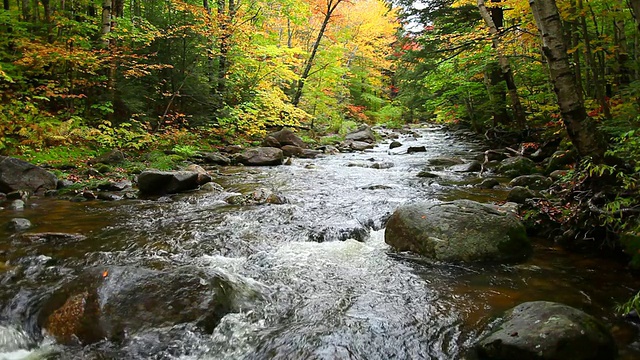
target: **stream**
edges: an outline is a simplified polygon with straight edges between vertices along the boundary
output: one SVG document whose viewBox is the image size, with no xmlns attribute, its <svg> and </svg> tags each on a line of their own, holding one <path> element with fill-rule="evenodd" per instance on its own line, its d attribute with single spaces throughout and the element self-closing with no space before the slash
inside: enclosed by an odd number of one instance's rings
<svg viewBox="0 0 640 360">
<path fill-rule="evenodd" d="M 397 254 L 384 243 L 384 223 L 398 205 L 419 200 L 444 201 L 463 198 L 486 202 L 503 200 L 506 189 L 482 190 L 472 186 L 480 180 L 476 173 L 456 173 L 443 168 L 429 169 L 440 177 L 430 180 L 416 176 L 432 157 L 456 157 L 473 160 L 485 149 L 481 142 L 426 125 L 399 135 L 403 146 L 389 151 L 389 139 L 369 151 L 331 155 L 313 159 L 294 159 L 292 165 L 258 168 L 229 166 L 213 170 L 214 179 L 226 192 L 191 192 L 152 200 L 92 201 L 77 203 L 55 198 L 32 198 L 24 211 L 0 210 L 0 359 L 453 359 L 472 358 L 466 353 L 488 324 L 503 311 L 525 301 L 541 300 L 556 301 L 577 307 L 600 319 L 611 328 L 623 359 L 640 359 L 640 339 L 636 327 L 616 317 L 614 307 L 634 294 L 640 284 L 621 264 L 606 259 L 566 252 L 547 240 L 536 239 L 533 258 L 522 264 L 504 265 L 433 263 L 409 254 Z M 209 333 L 189 322 L 171 326 L 138 324 L 138 330 L 119 341 L 102 341 L 86 346 L 60 344 L 38 326 L 38 317 L 49 296 L 76 275 L 95 267 L 109 269 L 120 283 L 137 277 L 117 274 L 113 271 L 172 271 L 178 269 L 187 282 L 189 271 L 206 272 L 224 280 L 234 294 L 229 308 Z M 35 225 L 31 232 L 58 232 L 82 234 L 86 237 L 70 243 L 58 242 L 18 241 L 3 226 L 13 217 L 25 217 Z M 287 199 L 286 204 L 230 205 L 224 199 L 235 193 L 244 193 L 263 187 Z M 158 317 L 174 308 L 159 301 L 154 310 Z M 407 154 L 408 146 L 425 146 L 426 152 Z"/>
</svg>

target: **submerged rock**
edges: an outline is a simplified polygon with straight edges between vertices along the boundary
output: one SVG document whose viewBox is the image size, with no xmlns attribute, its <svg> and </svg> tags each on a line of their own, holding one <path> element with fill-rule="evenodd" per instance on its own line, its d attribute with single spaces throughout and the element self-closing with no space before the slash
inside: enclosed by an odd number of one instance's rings
<svg viewBox="0 0 640 360">
<path fill-rule="evenodd" d="M 402 145 L 403 144 L 398 141 L 392 141 L 389 146 L 389 150 L 390 149 L 398 148 L 402 146 Z"/>
<path fill-rule="evenodd" d="M 7 225 L 8 229 L 12 231 L 23 231 L 28 229 L 32 227 L 32 226 L 31 222 L 27 219 L 21 218 L 12 218 Z"/>
<path fill-rule="evenodd" d="M 545 360 L 600 360 L 615 359 L 617 355 L 616 345 L 612 336 L 603 324 L 593 317 L 577 309 L 562 304 L 542 301 L 522 303 L 506 312 L 502 320 L 497 324 L 497 328 L 478 342 L 475 348 L 481 359 L 496 360 L 528 359 Z"/>
<path fill-rule="evenodd" d="M 4 156 L 0 156 L 0 192 L 7 193 L 20 190 L 29 190 L 35 193 L 43 192 L 47 190 L 55 190 L 57 187 L 57 180 L 56 176 L 42 168 L 24 161 L 15 158 Z"/>
<path fill-rule="evenodd" d="M 422 152 L 426 152 L 427 151 L 425 146 L 412 146 L 407 148 L 407 154 Z"/>
<path fill-rule="evenodd" d="M 39 324 L 59 342 L 65 344 L 72 344 L 78 341 L 83 344 L 91 344 L 105 338 L 119 343 L 140 330 L 156 327 L 171 326 L 184 323 L 194 323 L 207 333 L 211 333 L 222 317 L 232 311 L 233 290 L 231 284 L 224 278 L 219 275 L 206 272 L 199 268 L 189 267 L 161 271 L 130 267 L 93 268 L 66 284 L 45 301 L 38 320 Z"/>
<path fill-rule="evenodd" d="M 428 160 L 429 165 L 436 166 L 451 166 L 461 164 L 465 163 L 464 162 L 464 161 L 458 158 L 444 157 L 435 157 L 437 158 L 432 158 Z"/>
<path fill-rule="evenodd" d="M 482 166 L 479 162 L 474 160 L 470 162 L 462 164 L 455 165 L 450 168 L 451 171 L 464 173 L 467 172 L 477 172 L 481 170 Z"/>
<path fill-rule="evenodd" d="M 524 260 L 531 254 L 531 247 L 524 226 L 513 213 L 504 211 L 492 206 L 468 200 L 455 200 L 457 201 L 434 204 L 430 203 L 418 203 L 401 206 L 393 214 L 389 220 L 385 232 L 385 242 L 400 251 L 411 251 L 435 260 L 458 262 L 482 261 L 511 262 Z"/>
</svg>

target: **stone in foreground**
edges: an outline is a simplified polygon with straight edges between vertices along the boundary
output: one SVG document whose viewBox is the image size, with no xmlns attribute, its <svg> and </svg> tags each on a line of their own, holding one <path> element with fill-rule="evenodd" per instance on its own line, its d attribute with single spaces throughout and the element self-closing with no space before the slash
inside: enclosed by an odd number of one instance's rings
<svg viewBox="0 0 640 360">
<path fill-rule="evenodd" d="M 468 200 L 455 200 L 457 201 L 434 204 L 425 202 L 400 206 L 389 219 L 385 232 L 385 242 L 400 251 L 410 251 L 438 261 L 463 262 L 485 261 L 490 262 L 515 262 L 525 260 L 531 254 L 531 247 L 524 226 L 513 213 L 502 210 L 497 207 Z"/>
<path fill-rule="evenodd" d="M 480 358 L 490 360 L 533 359 L 538 360 L 600 360 L 615 359 L 617 354 L 615 343 L 609 331 L 595 318 L 577 309 L 562 304 L 542 301 L 522 303 L 507 312 L 494 331 L 482 339 L 476 344 L 475 348 Z"/>
<path fill-rule="evenodd" d="M 0 156 L 0 192 L 8 193 L 20 190 L 30 190 L 35 193 L 39 192 L 43 192 L 47 190 L 55 190 L 57 187 L 57 180 L 56 176 L 40 167 L 12 157 Z"/>
<path fill-rule="evenodd" d="M 202 174 L 194 171 L 169 171 L 147 170 L 141 173 L 138 177 L 138 188 L 142 194 L 151 195 L 155 195 L 172 194 L 195 189 L 199 186 L 211 180 L 209 176 L 208 181 L 204 180 Z"/>
</svg>

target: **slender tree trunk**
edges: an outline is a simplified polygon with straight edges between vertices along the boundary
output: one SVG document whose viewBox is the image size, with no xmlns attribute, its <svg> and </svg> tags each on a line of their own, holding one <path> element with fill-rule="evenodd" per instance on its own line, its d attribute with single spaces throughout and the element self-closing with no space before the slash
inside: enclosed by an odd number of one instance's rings
<svg viewBox="0 0 640 360">
<path fill-rule="evenodd" d="M 617 65 L 616 63 L 617 86 L 624 87 L 630 84 L 630 70 L 628 66 L 629 56 L 627 45 L 627 39 L 625 29 L 625 23 L 621 13 L 623 8 L 618 7 L 616 12 L 617 20 L 614 22 L 616 46 L 615 46 Z"/>
<path fill-rule="evenodd" d="M 303 72 L 298 81 L 295 92 L 292 98 L 292 104 L 297 107 L 301 97 L 305 82 L 308 77 L 320 44 L 326 30 L 328 24 L 333 14 L 337 7 L 343 0 L 327 0 L 327 7 L 323 21 L 315 42 L 313 45 L 311 53 L 305 64 Z"/>
<path fill-rule="evenodd" d="M 23 0 L 21 1 L 22 5 L 22 10 L 23 20 L 26 22 L 31 22 L 32 20 L 31 5 L 31 1 L 29 0 Z"/>
<path fill-rule="evenodd" d="M 595 123 L 587 114 L 575 80 L 575 76 L 570 66 L 566 47 L 564 43 L 562 25 L 555 0 L 529 0 L 535 21 L 542 34 L 543 50 L 548 61 L 552 81 L 563 121 L 569 137 L 581 157 L 590 156 L 597 163 L 603 163 L 607 146 L 604 138 L 598 130 Z"/>
<path fill-rule="evenodd" d="M 498 29 L 493 20 L 485 4 L 485 0 L 477 0 L 477 5 L 481 15 L 487 26 L 492 37 L 493 46 L 496 50 L 502 74 L 506 83 L 517 126 L 522 129 L 525 127 L 526 119 L 524 109 L 520 101 L 509 61 L 502 51 L 502 45 L 499 36 Z"/>
<path fill-rule="evenodd" d="M 485 66 L 484 75 L 485 85 L 487 89 L 490 101 L 493 120 L 493 126 L 510 124 L 511 120 L 506 108 L 506 99 L 507 95 L 504 86 L 500 86 L 504 79 L 499 64 L 494 61 L 492 61 Z"/>
<path fill-rule="evenodd" d="M 102 42 L 106 48 L 109 44 L 109 40 L 105 37 L 111 32 L 112 20 L 112 0 L 104 0 L 102 7 L 102 26 L 101 35 L 103 39 Z"/>
<path fill-rule="evenodd" d="M 573 51 L 573 61 L 575 73 L 576 85 L 578 88 L 581 99 L 583 99 L 584 89 L 582 81 L 582 75 L 580 53 L 579 51 Z M 576 49 L 579 45 L 580 41 L 578 29 L 578 22 L 573 20 L 570 24 L 571 38 L 571 48 Z M 570 7 L 572 15 L 577 18 L 575 0 L 570 1 Z"/>
<path fill-rule="evenodd" d="M 10 1 L 8 0 L 3 0 L 3 6 L 4 10 L 9 11 L 10 9 Z"/>
<path fill-rule="evenodd" d="M 228 8 L 225 0 L 218 0 L 218 12 L 219 20 L 221 24 L 220 28 L 222 34 L 219 41 L 218 69 L 217 74 L 217 86 L 216 90 L 221 102 L 222 102 L 225 96 L 227 85 L 227 79 L 229 68 L 229 61 L 228 57 L 231 46 L 231 29 L 236 12 L 236 4 L 234 0 L 228 0 Z"/>
<path fill-rule="evenodd" d="M 640 32 L 640 0 L 629 0 L 629 2 L 628 3 L 632 11 L 632 14 L 635 20 L 637 31 Z"/>
</svg>

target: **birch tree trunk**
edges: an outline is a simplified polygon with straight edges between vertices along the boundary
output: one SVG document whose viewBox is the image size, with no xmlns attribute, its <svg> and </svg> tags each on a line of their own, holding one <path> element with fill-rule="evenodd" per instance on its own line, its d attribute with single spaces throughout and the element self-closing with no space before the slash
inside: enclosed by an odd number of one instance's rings
<svg viewBox="0 0 640 360">
<path fill-rule="evenodd" d="M 486 24 L 489 28 L 489 31 L 492 36 L 493 47 L 494 47 L 498 56 L 499 63 L 507 88 L 517 126 L 522 129 L 525 127 L 526 119 L 523 107 L 518 96 L 517 89 L 509 62 L 508 58 L 504 54 L 502 50 L 498 29 L 494 22 L 492 17 L 485 4 L 485 0 L 477 0 L 477 5 L 481 15 Z"/>
<path fill-rule="evenodd" d="M 591 156 L 595 163 L 603 163 L 607 146 L 603 136 L 598 130 L 594 121 L 587 114 L 575 80 L 575 76 L 569 64 L 569 58 L 563 37 L 563 29 L 555 0 L 529 0 L 535 21 L 542 35 L 543 51 L 547 59 L 551 77 L 563 121 L 569 137 L 581 157 Z"/>
<path fill-rule="evenodd" d="M 106 37 L 111 31 L 112 4 L 112 0 L 104 0 L 102 7 L 102 26 L 101 35 L 103 39 L 102 42 L 104 46 L 109 46 L 109 41 Z"/>
</svg>

